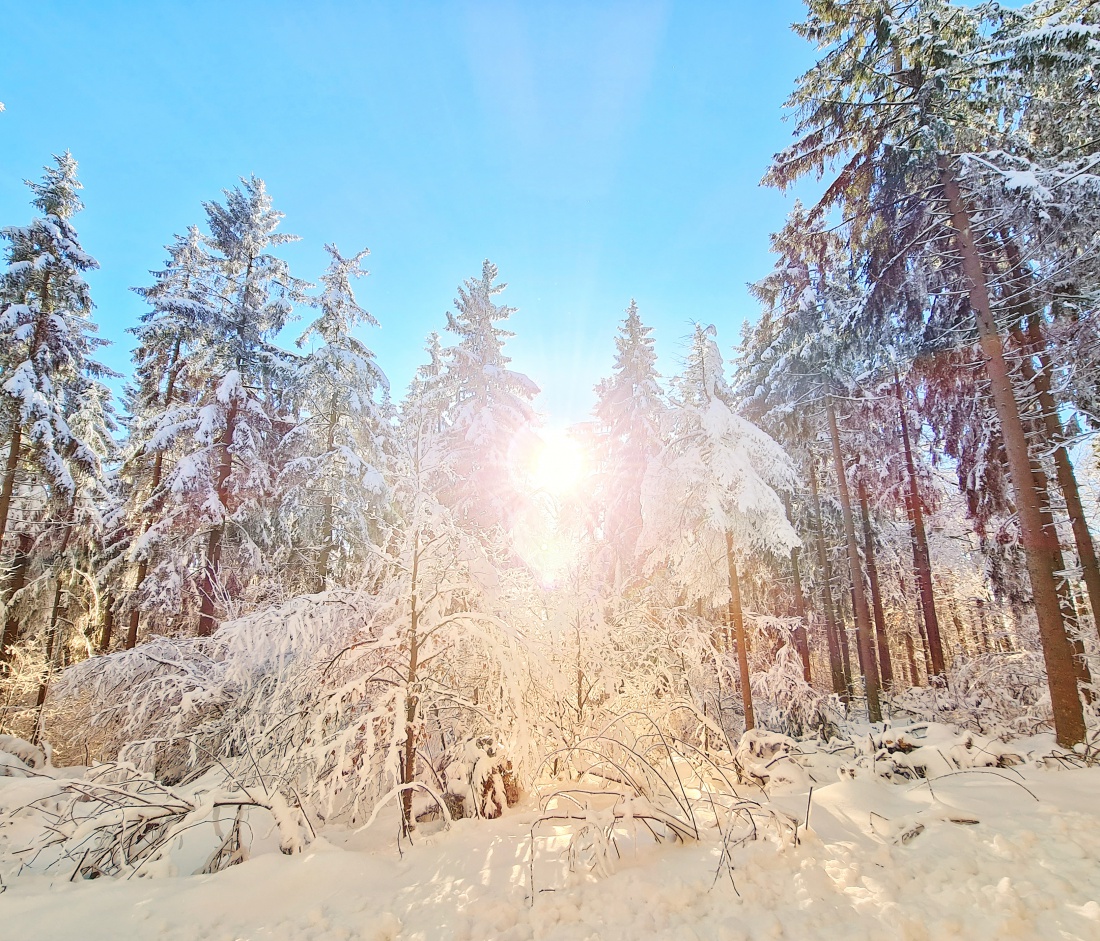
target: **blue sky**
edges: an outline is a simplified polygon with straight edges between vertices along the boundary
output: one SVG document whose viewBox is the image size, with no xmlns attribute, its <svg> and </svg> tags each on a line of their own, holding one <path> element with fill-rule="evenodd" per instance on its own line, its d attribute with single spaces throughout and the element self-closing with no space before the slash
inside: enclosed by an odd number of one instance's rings
<svg viewBox="0 0 1100 941">
<path fill-rule="evenodd" d="M 662 372 L 673 372 L 693 320 L 716 324 L 726 352 L 756 309 L 744 286 L 769 270 L 768 233 L 781 225 L 791 198 L 757 186 L 772 154 L 791 139 L 781 106 L 814 52 L 788 29 L 804 8 L 795 0 L 659 3 L 367 3 L 41 2 L 5 8 L 0 68 L 0 225 L 23 223 L 31 215 L 24 178 L 37 178 L 51 154 L 69 148 L 80 163 L 86 209 L 76 221 L 83 243 L 103 267 L 90 278 L 102 334 L 116 343 L 103 358 L 118 371 L 128 370 L 130 343 L 125 331 L 145 308 L 128 287 L 147 283 L 174 234 L 204 220 L 201 205 L 251 172 L 265 179 L 287 230 L 303 238 L 284 252 L 298 275 L 314 281 L 324 267 L 323 243 L 333 241 L 347 254 L 368 245 L 370 277 L 359 283 L 360 298 L 383 325 L 365 335 L 400 394 L 420 362 L 428 331 L 442 329 L 458 284 L 491 257 L 510 286 L 502 298 L 520 310 L 511 321 L 513 362 L 545 389 L 539 404 L 553 425 L 584 419 L 593 401 L 592 386 L 612 368 L 615 330 L 632 295 L 656 336 Z"/>
</svg>

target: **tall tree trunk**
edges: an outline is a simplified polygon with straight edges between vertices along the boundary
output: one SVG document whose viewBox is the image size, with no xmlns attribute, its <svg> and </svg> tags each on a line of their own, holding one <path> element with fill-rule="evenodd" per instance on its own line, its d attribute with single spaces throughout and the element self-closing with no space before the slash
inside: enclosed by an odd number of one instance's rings
<svg viewBox="0 0 1100 941">
<path fill-rule="evenodd" d="M 802 588 L 799 559 L 800 555 L 800 547 L 795 547 L 791 552 L 792 586 L 794 597 L 795 612 L 798 619 L 798 624 L 795 629 L 795 642 L 802 661 L 804 678 L 807 684 L 811 683 L 811 671 L 809 645 L 806 625 L 808 624 L 805 600 Z M 785 497 L 784 501 L 786 514 L 790 522 L 791 515 L 789 499 Z"/>
<path fill-rule="evenodd" d="M 0 637 L 0 667 L 6 672 L 12 649 L 18 639 L 20 620 L 13 607 L 16 596 L 25 586 L 31 559 L 31 552 L 34 542 L 33 537 L 28 533 L 20 533 L 12 563 L 12 568 L 4 592 L 5 599 L 8 606 L 2 637 Z"/>
<path fill-rule="evenodd" d="M 31 739 L 31 744 L 38 744 L 42 736 L 44 707 L 60 642 L 59 617 L 64 584 L 62 577 L 59 571 L 64 561 L 73 530 L 73 520 L 75 513 L 75 497 L 74 502 L 70 504 L 62 521 L 64 528 L 64 535 L 53 565 L 55 586 L 47 629 L 46 670 L 40 682 L 36 699 L 36 715 L 35 726 Z M 72 577 L 70 565 L 67 574 Z"/>
<path fill-rule="evenodd" d="M 826 624 L 826 633 L 833 690 L 847 704 L 849 696 L 849 688 L 846 682 L 837 630 L 835 612 L 831 587 L 831 573 L 825 544 L 822 514 L 818 487 L 816 462 L 811 459 L 810 474 L 811 494 L 814 511 L 818 560 L 822 575 L 822 607 Z"/>
<path fill-rule="evenodd" d="M 726 532 L 726 550 L 730 596 L 728 611 L 728 620 L 735 636 L 746 731 L 754 728 L 755 724 L 751 691 L 746 634 L 744 627 L 741 593 L 736 561 L 734 556 L 732 532 Z"/>
<path fill-rule="evenodd" d="M 943 675 L 945 671 L 944 654 L 934 596 L 930 558 L 922 505 L 917 480 L 916 470 L 900 378 L 895 370 L 894 380 L 895 392 L 898 400 L 899 418 L 907 471 L 908 499 L 914 558 L 914 567 L 923 618 L 926 650 L 931 666 L 929 675 Z"/>
<path fill-rule="evenodd" d="M 137 643 L 141 615 L 138 599 L 138 593 L 148 573 L 149 565 L 147 555 L 139 559 L 131 601 L 125 645 L 125 649 L 132 649 Z M 173 403 L 175 387 L 183 367 L 181 357 L 182 337 L 177 337 L 174 344 L 167 372 L 167 380 L 162 408 L 166 409 Z M 163 451 L 158 450 L 155 455 L 149 486 L 150 499 L 155 499 L 162 480 L 163 472 Z M 143 536 L 147 534 L 153 523 L 155 508 L 146 514 L 142 523 L 141 532 Z"/>
<path fill-rule="evenodd" d="M 1052 388 L 1053 363 L 1042 328 L 1039 304 L 1032 290 L 1032 276 L 1024 264 L 1016 241 L 1006 234 L 1001 234 L 1006 256 L 1015 283 L 1014 292 L 1022 323 L 1013 325 L 1013 338 L 1020 347 L 1038 359 L 1039 369 L 1035 369 L 1028 355 L 1021 357 L 1020 364 L 1024 378 L 1036 392 L 1048 449 L 1052 449 L 1057 482 L 1063 494 L 1095 628 L 1100 632 L 1100 568 L 1094 542 L 1088 526 L 1075 473 L 1065 446 L 1066 436 Z"/>
<path fill-rule="evenodd" d="M 1092 679 L 1079 629 L 1078 617 L 1069 580 L 1064 574 L 1065 564 L 1050 503 L 1049 478 L 1038 464 L 1034 470 L 1034 482 L 1043 521 L 1054 542 L 1053 563 L 1055 567 L 1058 602 L 1067 636 L 1073 651 L 1075 671 L 1085 701 L 1091 704 L 1093 696 L 1090 690 Z"/>
<path fill-rule="evenodd" d="M 21 426 L 13 420 L 8 454 L 5 464 L 3 481 L 0 487 L 0 548 L 6 533 L 15 482 L 18 469 L 21 446 Z"/>
<path fill-rule="evenodd" d="M 980 631 L 980 636 L 983 653 L 990 653 L 993 649 L 993 641 L 986 616 L 984 600 L 980 598 L 976 598 L 975 603 Z"/>
<path fill-rule="evenodd" d="M 894 686 L 894 675 L 878 573 L 874 550 L 874 542 L 868 501 L 865 483 L 860 479 L 858 490 L 862 517 L 864 541 L 864 552 L 872 600 L 872 606 L 877 644 L 879 668 L 883 687 L 888 690 Z"/>
<path fill-rule="evenodd" d="M 907 630 L 903 636 L 910 676 L 909 681 L 909 685 L 915 687 L 920 685 L 920 679 L 915 654 L 915 647 L 912 635 Z"/>
<path fill-rule="evenodd" d="M 881 722 L 881 708 L 879 696 L 880 683 L 878 670 L 871 644 L 871 620 L 864 587 L 850 498 L 834 408 L 830 400 L 826 407 L 835 466 L 838 479 L 838 490 L 847 545 L 852 588 L 858 650 L 863 668 L 869 721 Z"/>
<path fill-rule="evenodd" d="M 947 605 L 958 640 L 958 645 L 964 655 L 969 658 L 972 654 L 968 633 L 960 612 L 958 603 L 953 592 L 947 592 Z M 944 588 L 941 583 L 941 590 Z"/>
<path fill-rule="evenodd" d="M 1067 512 L 1095 626 L 1100 633 L 1100 565 L 1085 514 L 1075 473 L 1065 445 L 1065 433 L 1050 386 L 1051 361 L 1043 340 L 1037 316 L 1030 319 L 1028 341 L 1038 349 L 1040 368 L 1037 373 L 1026 358 L 1022 359 L 1025 377 L 1031 372 L 1031 381 L 1038 394 L 1039 404 L 1042 415 L 1044 436 L 1048 445 L 1052 448 L 1056 479 L 1064 497 Z"/>
<path fill-rule="evenodd" d="M 315 591 L 323 591 L 327 583 L 334 538 L 333 527 L 333 500 L 331 492 L 326 492 L 323 497 L 322 516 L 322 543 L 317 562 Z M 335 435 L 338 419 L 336 398 L 334 394 L 331 402 L 328 422 L 327 443 L 327 453 L 331 454 L 335 444 Z"/>
<path fill-rule="evenodd" d="M 918 603 L 912 609 L 913 623 L 915 630 L 916 638 L 919 643 L 921 656 L 921 663 L 924 667 L 924 675 L 927 682 L 934 674 L 924 624 L 923 611 Z M 903 575 L 899 570 L 899 585 L 903 596 L 908 596 L 908 589 Z M 906 501 L 906 509 L 908 513 L 908 495 Z M 919 589 L 915 593 L 919 598 Z M 918 681 L 917 685 L 921 685 Z"/>
<path fill-rule="evenodd" d="M 63 589 L 63 582 L 59 573 L 54 575 L 55 586 L 47 632 L 46 671 L 40 681 L 36 697 L 35 712 L 35 723 L 30 742 L 36 745 L 41 741 L 43 729 L 43 716 L 45 703 L 54 668 L 54 662 L 59 645 L 58 626 L 60 605 Z"/>
<path fill-rule="evenodd" d="M 419 667 L 419 623 L 420 611 L 418 607 L 418 574 L 420 558 L 419 535 L 417 531 L 415 539 L 411 570 L 409 642 L 409 656 L 406 681 L 405 722 L 405 739 L 402 759 L 401 782 L 405 786 L 411 785 L 415 777 L 417 730 L 416 722 L 420 698 L 414 693 Z M 416 824 L 412 816 L 412 787 L 407 787 L 402 793 L 402 831 L 408 836 Z"/>
<path fill-rule="evenodd" d="M 1059 605 L 1051 540 L 1044 527 L 1033 480 L 1030 453 L 1001 340 L 993 317 L 986 276 L 971 226 L 970 216 L 951 162 L 946 155 L 941 155 L 939 162 L 943 190 L 960 255 L 965 286 L 975 319 L 979 341 L 985 360 L 985 373 L 990 385 L 1004 440 L 1029 576 L 1046 666 L 1058 744 L 1066 748 L 1082 742 L 1086 733 L 1081 700 L 1078 692 L 1073 650 L 1065 630 Z"/>
<path fill-rule="evenodd" d="M 200 588 L 200 615 L 197 636 L 211 636 L 215 629 L 215 594 L 220 568 L 220 559 L 225 525 L 224 520 L 214 526 L 209 533 Z M 237 405 L 230 405 L 220 446 L 221 455 L 215 485 L 215 490 L 223 511 L 227 510 L 228 496 L 228 481 L 232 468 L 232 449 L 237 411 Z"/>
<path fill-rule="evenodd" d="M 112 593 L 108 593 L 105 602 L 105 607 L 103 621 L 100 632 L 99 641 L 97 646 L 99 653 L 105 653 L 109 651 L 110 645 L 112 638 L 115 618 L 114 603 L 114 597 Z"/>
</svg>

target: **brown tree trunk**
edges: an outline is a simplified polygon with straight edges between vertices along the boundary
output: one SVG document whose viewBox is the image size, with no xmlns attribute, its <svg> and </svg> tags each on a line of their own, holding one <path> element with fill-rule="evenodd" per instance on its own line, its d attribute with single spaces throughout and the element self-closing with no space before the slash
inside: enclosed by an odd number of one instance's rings
<svg viewBox="0 0 1100 941">
<path fill-rule="evenodd" d="M 1022 539 L 1046 666 L 1058 744 L 1067 748 L 1084 741 L 1086 731 L 1072 648 L 1063 623 L 1054 574 L 1053 548 L 1049 534 L 1045 532 L 1032 476 L 1031 458 L 1001 339 L 993 317 L 986 276 L 971 226 L 970 216 L 951 162 L 945 155 L 939 161 L 943 190 L 959 250 L 965 286 L 974 315 L 988 379 L 1000 423 L 1009 465 Z"/>
<path fill-rule="evenodd" d="M 983 653 L 988 653 L 992 651 L 993 647 L 993 641 L 986 616 L 984 600 L 978 597 L 975 601 L 976 609 L 980 631 L 980 636 Z"/>
<path fill-rule="evenodd" d="M 12 648 L 18 639 L 20 621 L 13 607 L 16 596 L 25 586 L 31 559 L 31 551 L 34 541 L 29 533 L 20 533 L 12 563 L 12 567 L 4 593 L 9 608 L 5 621 L 2 637 L 0 637 L 0 665 L 6 673 L 6 666 L 10 658 Z"/>
<path fill-rule="evenodd" d="M 871 594 L 880 673 L 883 687 L 888 690 L 892 688 L 894 683 L 894 673 L 886 625 L 877 565 L 875 560 L 874 543 L 869 507 L 865 484 L 861 478 L 858 489 L 862 517 L 864 541 L 864 552 Z"/>
<path fill-rule="evenodd" d="M 333 547 L 333 501 L 331 492 L 326 492 L 323 498 L 322 521 L 322 536 L 323 542 L 318 556 L 315 591 L 323 591 L 327 583 L 331 556 Z M 335 395 L 333 397 L 330 410 L 327 439 L 327 452 L 331 454 L 335 443 L 335 433 L 338 420 Z"/>
<path fill-rule="evenodd" d="M 934 598 L 930 557 L 913 453 L 899 375 L 895 372 L 894 380 L 899 412 L 899 419 L 907 470 L 908 490 L 908 508 L 910 516 L 914 559 L 914 567 L 924 625 L 924 639 L 930 663 L 929 675 L 943 675 L 945 668 L 942 642 Z"/>
<path fill-rule="evenodd" d="M 215 628 L 215 594 L 220 568 L 220 559 L 225 527 L 224 521 L 214 526 L 209 534 L 199 592 L 201 601 L 197 636 L 211 636 Z M 214 489 L 221 505 L 226 510 L 228 501 L 228 481 L 232 468 L 232 448 L 237 408 L 235 404 L 230 406 L 220 446 L 221 456 Z"/>
<path fill-rule="evenodd" d="M 831 587 L 831 573 L 825 544 L 824 531 L 818 486 L 816 462 L 811 459 L 810 476 L 811 493 L 814 510 L 818 559 L 822 575 L 822 607 L 826 624 L 826 633 L 833 690 L 847 704 L 849 697 L 849 688 L 845 677 L 837 630 L 835 612 Z"/>
<path fill-rule="evenodd" d="M 140 621 L 140 611 L 138 599 L 138 593 L 148 573 L 149 567 L 147 556 L 139 560 L 131 601 L 125 645 L 125 649 L 132 649 L 137 643 Z M 180 357 L 182 345 L 182 337 L 176 337 L 167 372 L 168 377 L 165 389 L 163 408 L 167 409 L 173 403 L 175 386 L 183 367 Z M 163 473 L 163 451 L 156 451 L 149 487 L 150 499 L 154 498 L 161 484 Z M 142 535 L 147 534 L 152 525 L 154 510 L 146 515 L 141 528 Z"/>
<path fill-rule="evenodd" d="M 915 647 L 912 636 L 907 630 L 903 636 L 906 650 L 910 675 L 910 686 L 916 687 L 920 685 L 920 679 L 915 654 Z"/>
<path fill-rule="evenodd" d="M 1079 629 L 1078 617 L 1069 580 L 1064 576 L 1065 564 L 1050 502 L 1049 479 L 1041 467 L 1036 466 L 1033 479 L 1043 521 L 1054 542 L 1053 563 L 1055 567 L 1058 601 L 1066 633 L 1073 651 L 1076 676 L 1085 702 L 1092 704 L 1092 695 L 1090 690 L 1092 679 Z"/>
<path fill-rule="evenodd" d="M 795 642 L 802 661 L 804 678 L 807 684 L 811 683 L 810 653 L 806 625 L 808 624 L 805 600 L 802 588 L 799 559 L 800 555 L 800 548 L 796 547 L 791 552 L 792 584 L 796 617 L 798 621 L 794 634 Z M 790 521 L 790 501 L 786 497 L 784 501 L 787 516 Z"/>
<path fill-rule="evenodd" d="M 414 546 L 411 571 L 409 645 L 408 669 L 406 674 L 405 737 L 402 761 L 402 785 L 411 785 L 415 777 L 417 730 L 416 722 L 420 700 L 414 691 L 419 667 L 419 615 L 418 603 L 419 537 L 418 532 Z M 407 787 L 402 793 L 402 821 L 403 831 L 407 836 L 416 826 L 412 816 L 413 793 L 411 787 Z"/>
<path fill-rule="evenodd" d="M 112 638 L 115 618 L 114 603 L 114 599 L 113 595 L 109 593 L 105 601 L 105 611 L 98 644 L 98 652 L 102 654 L 108 652 Z"/>
<path fill-rule="evenodd" d="M 835 466 L 838 479 L 838 491 L 847 546 L 852 588 L 858 650 L 863 667 L 869 722 L 881 722 L 881 707 L 879 697 L 880 682 L 878 670 L 871 644 L 871 620 L 864 587 L 850 498 L 834 409 L 830 400 L 826 407 Z"/>
<path fill-rule="evenodd" d="M 40 682 L 36 699 L 36 717 L 35 726 L 31 739 L 31 744 L 38 744 L 41 738 L 43 710 L 54 668 L 54 662 L 60 645 L 59 615 L 64 584 L 59 572 L 72 536 L 75 505 L 71 503 L 63 519 L 64 535 L 53 565 L 55 586 L 47 629 L 46 670 Z"/>
<path fill-rule="evenodd" d="M 4 475 L 0 492 L 0 548 L 5 537 L 14 488 L 19 462 L 21 446 L 21 427 L 17 422 L 13 422 L 8 454 L 5 464 Z"/>
<path fill-rule="evenodd" d="M 740 585 L 733 548 L 732 533 L 726 532 L 726 550 L 730 596 L 728 611 L 728 621 L 735 636 L 746 731 L 751 730 L 755 725 L 751 691 L 746 634 L 744 627 Z"/>
<path fill-rule="evenodd" d="M 1088 526 L 1074 470 L 1065 446 L 1066 437 L 1051 386 L 1053 364 L 1042 329 L 1039 307 L 1031 289 L 1031 275 L 1024 266 L 1017 243 L 1010 236 L 1002 236 L 1006 254 L 1015 283 L 1015 294 L 1024 326 L 1014 325 L 1013 338 L 1021 348 L 1034 355 L 1039 361 L 1039 370 L 1035 369 L 1028 355 L 1021 357 L 1020 364 L 1024 378 L 1034 389 L 1037 395 L 1047 446 L 1052 449 L 1057 482 L 1063 494 L 1095 628 L 1100 632 L 1100 568 L 1094 542 Z"/>
</svg>

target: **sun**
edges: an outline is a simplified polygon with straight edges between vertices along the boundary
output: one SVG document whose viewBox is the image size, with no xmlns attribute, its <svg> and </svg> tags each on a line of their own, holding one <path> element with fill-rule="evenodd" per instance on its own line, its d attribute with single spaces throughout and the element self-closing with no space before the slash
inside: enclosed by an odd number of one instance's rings
<svg viewBox="0 0 1100 941">
<path fill-rule="evenodd" d="M 579 442 L 565 430 L 547 429 L 541 433 L 541 444 L 535 452 L 530 480 L 533 489 L 559 497 L 567 496 L 576 491 L 587 470 L 586 452 Z"/>
</svg>

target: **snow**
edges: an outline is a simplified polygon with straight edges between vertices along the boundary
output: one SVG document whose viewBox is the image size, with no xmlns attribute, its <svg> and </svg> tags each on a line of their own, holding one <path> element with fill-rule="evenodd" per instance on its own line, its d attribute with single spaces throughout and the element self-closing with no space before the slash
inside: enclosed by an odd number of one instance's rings
<svg viewBox="0 0 1100 941">
<path fill-rule="evenodd" d="M 730 850 L 731 871 L 720 878 L 722 843 L 711 834 L 698 842 L 625 845 L 606 873 L 569 871 L 569 834 L 558 827 L 533 828 L 541 813 L 532 796 L 496 820 L 459 820 L 433 833 L 424 826 L 413 845 L 396 846 L 397 817 L 392 803 L 367 830 L 328 828 L 296 856 L 278 853 L 278 834 L 267 811 L 254 811 L 252 858 L 219 874 L 166 877 L 69 882 L 67 872 L 13 874 L 12 844 L 21 817 L 5 813 L 0 842 L 4 884 L 4 936 L 27 941 L 146 939 L 170 941 L 345 941 L 352 939 L 571 941 L 631 939 L 847 939 L 1036 938 L 1093 939 L 1100 936 L 1100 813 L 1095 803 L 1100 768 L 1050 766 L 1048 737 L 1010 743 L 1009 751 L 1027 756 L 1017 768 L 957 769 L 946 758 L 966 737 L 940 725 L 881 734 L 893 742 L 923 730 L 929 746 L 945 750 L 945 773 L 926 780 L 889 780 L 850 755 L 851 748 L 802 743 L 762 732 L 742 742 L 741 749 L 761 759 L 772 752 L 797 759 L 806 783 L 770 797 L 770 807 L 799 821 L 798 841 L 758 840 Z M 49 791 L 53 776 L 0 778 L 0 805 L 8 812 Z"/>
</svg>

